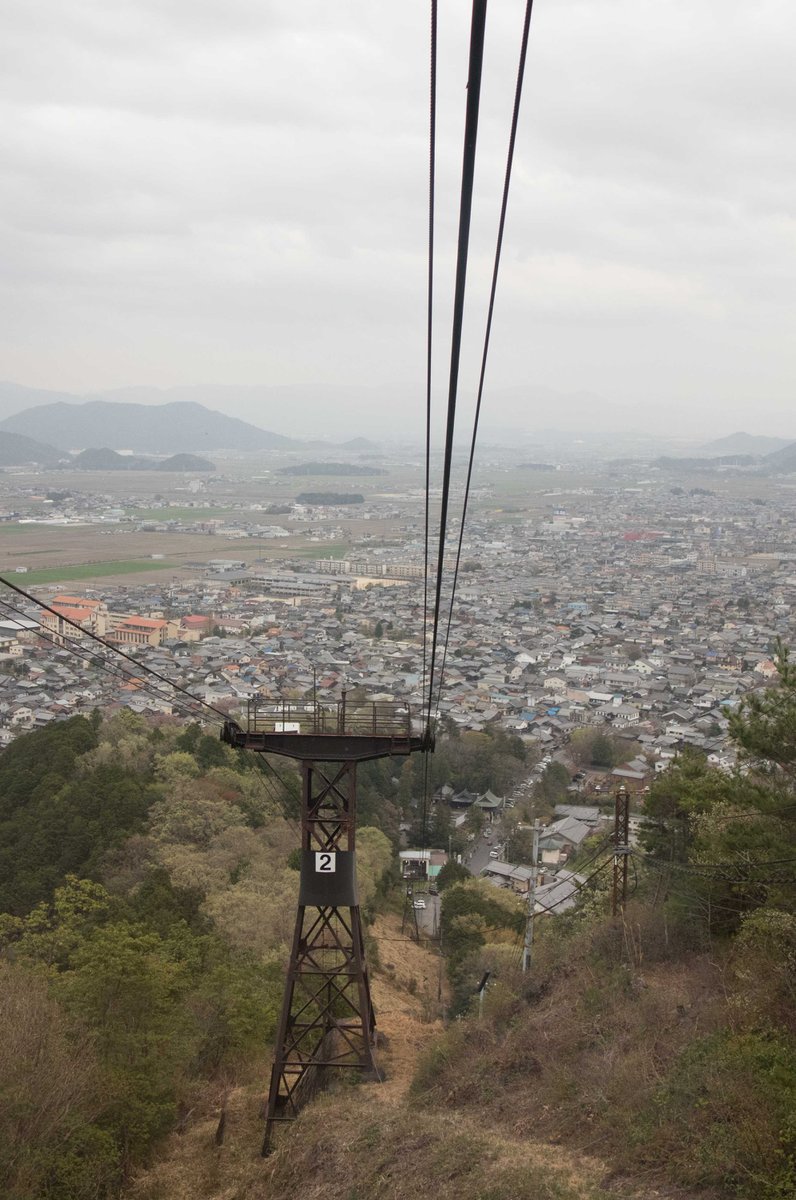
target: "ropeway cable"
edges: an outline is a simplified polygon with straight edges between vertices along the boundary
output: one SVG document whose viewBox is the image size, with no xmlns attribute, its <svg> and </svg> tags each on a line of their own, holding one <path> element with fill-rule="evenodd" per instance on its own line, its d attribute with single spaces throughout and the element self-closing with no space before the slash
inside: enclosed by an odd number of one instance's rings
<svg viewBox="0 0 796 1200">
<path fill-rule="evenodd" d="M 185 715 L 193 715 L 182 700 L 167 696 L 130 673 L 122 665 L 117 666 L 101 656 L 97 651 L 93 651 L 77 640 L 64 634 L 55 634 L 39 622 L 36 623 L 37 628 L 33 629 L 13 617 L 8 617 L 22 631 L 32 633 L 43 641 L 57 648 L 61 648 L 93 663 L 98 667 L 107 671 L 120 681 L 134 682 L 139 690 L 163 703 L 167 702 L 171 704 Z M 26 613 L 5 601 L 0 600 L 0 609 L 30 622 L 36 620 Z"/>
<path fill-rule="evenodd" d="M 423 644 L 422 679 L 421 694 L 425 700 L 427 686 L 428 652 L 429 515 L 430 505 L 430 468 L 432 389 L 434 249 L 436 148 L 436 88 L 437 66 L 437 0 L 431 0 L 429 119 L 429 183 L 427 314 L 426 400 L 425 481 L 424 529 Z M 422 811 L 421 818 L 421 851 L 426 850 L 430 768 L 428 744 L 423 751 Z"/>
<path fill-rule="evenodd" d="M 463 542 L 483 393 L 506 219 L 528 46 L 533 0 L 526 0 L 526 4 L 505 173 L 489 301 L 472 434 L 457 548 L 437 694 L 437 708 L 443 684 Z"/>
<path fill-rule="evenodd" d="M 443 468 L 439 539 L 427 706 L 427 726 L 431 725 L 433 710 L 434 671 L 436 659 L 441 605 L 441 594 L 450 489 L 450 481 L 462 337 L 463 317 L 478 124 L 487 0 L 473 0 L 471 28 L 458 239 L 446 429 Z"/>
</svg>

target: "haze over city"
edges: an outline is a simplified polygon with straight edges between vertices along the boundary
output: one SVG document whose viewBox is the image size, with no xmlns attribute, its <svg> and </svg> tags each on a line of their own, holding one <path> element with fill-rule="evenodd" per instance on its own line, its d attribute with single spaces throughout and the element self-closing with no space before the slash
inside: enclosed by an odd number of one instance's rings
<svg viewBox="0 0 796 1200">
<path fill-rule="evenodd" d="M 21 385 L 83 395 L 132 388 L 200 388 L 189 393 L 134 392 L 123 397 L 151 402 L 190 397 L 283 434 L 308 421 L 319 434 L 394 436 L 398 402 L 403 425 L 420 432 L 424 370 L 427 152 L 427 14 L 424 6 L 162 2 L 64 4 L 9 4 L 4 12 L 2 250 L 0 375 Z M 794 266 L 792 109 L 796 91 L 791 59 L 796 16 L 784 3 L 739 4 L 697 0 L 666 7 L 622 0 L 609 4 L 541 3 L 536 8 L 485 401 L 484 436 L 548 428 L 657 432 L 699 438 L 735 431 L 796 436 L 792 411 Z M 490 9 L 462 375 L 463 402 L 474 392 L 502 176 L 521 11 L 503 2 Z M 436 361 L 440 404 L 445 391 L 468 27 L 463 11 L 441 10 Z"/>
</svg>

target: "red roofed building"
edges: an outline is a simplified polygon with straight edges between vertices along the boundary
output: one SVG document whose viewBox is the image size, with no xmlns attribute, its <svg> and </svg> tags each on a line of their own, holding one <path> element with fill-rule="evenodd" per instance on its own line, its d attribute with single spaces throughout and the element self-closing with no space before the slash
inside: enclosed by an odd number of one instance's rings
<svg viewBox="0 0 796 1200">
<path fill-rule="evenodd" d="M 134 615 L 119 616 L 113 615 L 113 625 L 107 635 L 107 640 L 113 644 L 158 646 L 168 638 L 178 636 L 178 624 L 163 619 L 147 618 Z"/>
<path fill-rule="evenodd" d="M 80 633 L 74 627 L 74 623 L 99 636 L 103 636 L 106 630 L 109 616 L 107 607 L 102 601 L 67 595 L 58 595 L 52 601 L 50 606 L 55 612 L 42 611 L 40 623 L 57 638 L 72 637 L 79 637 Z"/>
<path fill-rule="evenodd" d="M 213 627 L 213 620 L 212 616 L 202 615 L 189 615 L 183 617 L 180 623 L 180 627 L 179 636 L 186 641 L 197 641 L 210 633 Z"/>
<path fill-rule="evenodd" d="M 128 614 L 110 612 L 104 602 L 70 595 L 57 595 L 49 605 L 53 612 L 43 611 L 41 618 L 42 625 L 56 638 L 80 638 L 80 632 L 75 625 L 112 643 L 119 645 L 159 645 L 166 639 L 180 636 L 177 622 Z"/>
</svg>

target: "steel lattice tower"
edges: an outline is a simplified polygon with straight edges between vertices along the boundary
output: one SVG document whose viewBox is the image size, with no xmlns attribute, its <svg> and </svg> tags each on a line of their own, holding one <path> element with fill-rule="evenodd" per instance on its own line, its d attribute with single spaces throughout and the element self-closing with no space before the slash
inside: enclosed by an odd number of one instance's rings
<svg viewBox="0 0 796 1200">
<path fill-rule="evenodd" d="M 377 1075 L 373 1054 L 376 1024 L 370 993 L 356 880 L 356 771 L 358 762 L 431 748 L 429 735 L 413 735 L 410 709 L 393 704 L 347 704 L 345 695 L 336 705 L 249 703 L 246 730 L 232 721 L 226 724 L 221 737 L 231 745 L 298 759 L 301 772 L 301 868 L 299 900 L 269 1088 L 263 1154 L 268 1153 L 275 1122 L 294 1120 L 302 1104 L 330 1071 L 351 1068 Z"/>
</svg>

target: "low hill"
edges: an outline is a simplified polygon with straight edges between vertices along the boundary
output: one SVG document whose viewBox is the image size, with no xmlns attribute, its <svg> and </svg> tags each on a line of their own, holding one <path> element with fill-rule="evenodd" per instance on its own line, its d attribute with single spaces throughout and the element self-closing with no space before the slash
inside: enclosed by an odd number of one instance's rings
<svg viewBox="0 0 796 1200">
<path fill-rule="evenodd" d="M 281 469 L 277 473 L 282 475 L 297 476 L 363 476 L 386 475 L 387 471 L 379 467 L 356 464 L 333 462 L 322 462 L 318 461 L 292 465 Z"/>
<path fill-rule="evenodd" d="M 713 440 L 699 447 L 698 454 L 709 457 L 741 454 L 768 455 L 789 445 L 789 439 L 759 435 L 753 435 L 743 432 L 738 432 L 724 437 Z"/>
<path fill-rule="evenodd" d="M 249 451 L 297 448 L 300 443 L 207 408 L 197 402 L 176 402 L 158 405 L 91 400 L 83 403 L 59 402 L 30 408 L 0 422 L 0 429 L 37 439 L 43 438 L 64 451 L 99 444 L 113 448 L 161 454 L 218 449 Z"/>
<path fill-rule="evenodd" d="M 151 461 L 128 455 L 123 455 L 107 447 L 100 448 L 88 448 L 73 457 L 72 464 L 76 469 L 105 471 L 112 470 L 143 470 L 150 469 L 152 465 Z"/>
<path fill-rule="evenodd" d="M 766 466 L 778 472 L 788 473 L 796 470 L 796 441 L 766 456 L 765 461 Z"/>
<path fill-rule="evenodd" d="M 355 437 L 340 444 L 340 448 L 347 451 L 366 454 L 378 451 L 378 447 L 376 443 L 364 437 Z"/>
<path fill-rule="evenodd" d="M 51 445 L 43 443 L 23 435 L 0 430 L 0 467 L 22 465 L 30 463 L 35 463 L 46 466 L 54 466 L 68 457 Z"/>
<path fill-rule="evenodd" d="M 161 471 L 192 472 L 211 472 L 216 470 L 215 464 L 209 460 L 196 455 L 181 453 L 159 462 L 153 464 L 153 469 Z"/>
<path fill-rule="evenodd" d="M 72 464 L 76 469 L 85 470 L 112 471 L 141 471 L 204 472 L 213 471 L 217 468 L 210 460 L 194 455 L 181 453 L 164 460 L 155 460 L 133 455 L 121 454 L 107 447 L 86 449 L 73 457 Z"/>
<path fill-rule="evenodd" d="M 119 454 L 114 450 L 109 450 L 107 445 L 102 448 L 83 450 L 72 458 L 72 466 L 80 470 L 191 470 L 216 470 L 215 464 L 208 459 L 192 454 L 176 454 L 169 458 L 145 458 L 130 454 Z"/>
<path fill-rule="evenodd" d="M 710 457 L 688 457 L 676 458 L 668 456 L 663 456 L 654 460 L 652 465 L 660 469 L 675 472 L 686 472 L 696 470 L 708 471 L 723 467 L 750 467 L 758 463 L 759 459 L 752 455 L 739 453 Z"/>
</svg>

